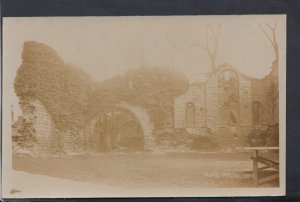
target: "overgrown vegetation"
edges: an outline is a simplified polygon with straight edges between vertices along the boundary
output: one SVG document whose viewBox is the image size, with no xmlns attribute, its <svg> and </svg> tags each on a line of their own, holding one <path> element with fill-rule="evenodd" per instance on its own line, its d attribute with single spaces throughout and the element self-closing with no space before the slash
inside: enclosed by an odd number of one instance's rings
<svg viewBox="0 0 300 202">
<path fill-rule="evenodd" d="M 141 106 L 147 110 L 153 121 L 159 121 L 165 119 L 171 106 L 173 106 L 174 98 L 186 91 L 188 87 L 188 81 L 183 75 L 176 71 L 166 68 L 141 68 L 132 70 L 123 75 L 114 77 L 99 84 L 96 89 L 92 94 L 91 103 L 92 108 L 97 109 L 104 105 L 118 103 L 122 101 L 132 104 Z"/>
<path fill-rule="evenodd" d="M 250 146 L 279 146 L 279 134 L 278 125 L 276 126 L 268 127 L 264 129 L 254 129 L 247 135 L 246 144 L 248 144 Z"/>
<path fill-rule="evenodd" d="M 36 141 L 35 134 L 34 136 L 35 130 L 32 122 L 28 122 L 23 116 L 19 116 L 18 119 L 12 126 L 13 132 L 14 130 L 12 137 L 13 142 L 19 147 L 22 148 L 29 148 L 33 146 Z"/>
<path fill-rule="evenodd" d="M 200 134 L 191 134 L 185 129 L 177 129 L 173 131 L 162 131 L 158 132 L 156 140 L 157 140 L 157 144 L 162 147 L 177 149 L 193 150 L 200 151 L 214 150 L 220 148 L 218 142 L 217 138 L 209 130 L 201 132 Z"/>
<path fill-rule="evenodd" d="M 64 65 L 58 66 L 51 66 L 51 64 L 43 64 L 39 63 L 35 64 L 25 64 L 23 63 L 19 69 L 15 81 L 15 90 L 20 99 L 24 97 L 28 97 L 39 100 L 51 115 L 58 128 L 63 131 L 67 129 L 74 129 L 78 127 L 81 127 L 85 120 L 84 113 L 88 110 L 87 100 L 90 84 L 89 77 L 80 70 L 79 69 Z"/>
<path fill-rule="evenodd" d="M 204 135 L 202 136 L 198 136 L 193 138 L 193 141 L 191 145 L 191 149 L 196 150 L 213 150 L 217 148 L 218 148 L 218 144 L 217 140 L 215 136 L 208 135 Z"/>
<path fill-rule="evenodd" d="M 127 73 L 99 83 L 92 81 L 90 77 L 78 68 L 65 64 L 55 51 L 43 44 L 35 42 L 25 42 L 22 56 L 23 62 L 17 72 L 14 84 L 15 91 L 20 100 L 27 98 L 39 100 L 50 114 L 57 128 L 61 131 L 69 130 L 74 131 L 79 131 L 92 116 L 104 107 L 124 101 L 133 104 L 142 106 L 148 111 L 153 120 L 162 120 L 166 117 L 168 107 L 172 106 L 174 98 L 187 90 L 188 86 L 188 81 L 183 75 L 176 71 L 166 68 L 141 68 L 132 70 Z"/>
</svg>

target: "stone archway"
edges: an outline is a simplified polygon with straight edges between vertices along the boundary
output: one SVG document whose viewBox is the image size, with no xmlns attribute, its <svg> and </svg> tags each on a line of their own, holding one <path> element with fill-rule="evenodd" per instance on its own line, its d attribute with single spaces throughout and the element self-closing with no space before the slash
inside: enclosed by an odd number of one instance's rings
<svg viewBox="0 0 300 202">
<path fill-rule="evenodd" d="M 99 122 L 103 121 L 103 115 L 107 116 L 107 114 L 114 113 L 126 112 L 126 113 L 131 115 L 132 121 L 129 125 L 132 127 L 136 127 L 142 133 L 143 137 L 143 143 L 144 143 L 143 147 L 145 151 L 152 150 L 154 145 L 154 137 L 153 130 L 154 126 L 148 114 L 144 108 L 126 103 L 123 103 L 111 106 L 108 106 L 102 109 L 97 116 L 94 117 L 88 124 L 85 131 L 86 137 L 86 151 L 93 151 L 93 145 L 95 141 L 93 141 L 93 136 Z M 110 141 L 117 141 L 114 139 L 118 138 L 118 134 L 113 133 L 116 135 L 112 137 Z M 122 127 L 123 131 L 124 134 L 126 128 L 126 124 L 124 122 Z M 122 124 L 121 120 L 118 124 Z M 111 130 L 114 130 L 115 125 Z M 115 113 L 113 116 L 116 117 Z"/>
</svg>

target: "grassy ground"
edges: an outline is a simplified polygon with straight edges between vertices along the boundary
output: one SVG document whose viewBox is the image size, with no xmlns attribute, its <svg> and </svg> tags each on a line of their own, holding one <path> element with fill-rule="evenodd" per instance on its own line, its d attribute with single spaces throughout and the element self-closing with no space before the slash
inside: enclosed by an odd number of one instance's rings
<svg viewBox="0 0 300 202">
<path fill-rule="evenodd" d="M 139 153 L 126 153 L 122 154 L 112 153 L 96 154 L 59 157 L 50 157 L 44 158 L 40 157 L 18 156 L 13 156 L 13 166 L 14 170 L 18 170 L 55 177 L 63 178 L 83 182 L 87 182 L 117 186 L 121 187 L 158 188 L 184 188 L 207 187 L 252 187 L 252 180 L 251 176 L 252 164 L 249 153 L 208 153 L 204 154 L 196 153 L 179 153 L 161 154 Z M 278 186 L 278 182 L 274 181 L 261 186 Z"/>
</svg>

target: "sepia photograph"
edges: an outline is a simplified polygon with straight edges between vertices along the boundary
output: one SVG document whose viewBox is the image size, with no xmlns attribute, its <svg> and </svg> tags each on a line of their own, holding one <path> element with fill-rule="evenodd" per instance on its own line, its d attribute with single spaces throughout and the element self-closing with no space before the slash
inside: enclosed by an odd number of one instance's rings
<svg viewBox="0 0 300 202">
<path fill-rule="evenodd" d="M 2 142 L 3 153 L 2 162 L 2 178 L 3 196 L 8 198 L 57 197 L 109 197 L 246 196 L 273 196 L 285 194 L 285 149 L 286 33 L 286 15 L 197 15 L 191 16 L 55 17 L 3 17 L 3 83 Z"/>
</svg>

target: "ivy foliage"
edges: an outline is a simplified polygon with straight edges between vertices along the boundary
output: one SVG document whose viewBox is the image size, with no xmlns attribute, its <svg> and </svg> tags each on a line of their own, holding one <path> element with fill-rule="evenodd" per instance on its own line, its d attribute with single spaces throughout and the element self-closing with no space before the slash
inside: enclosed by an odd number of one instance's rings
<svg viewBox="0 0 300 202">
<path fill-rule="evenodd" d="M 23 53 L 22 57 L 23 61 L 17 72 L 14 84 L 15 92 L 20 99 L 27 98 L 39 100 L 51 115 L 58 129 L 62 131 L 69 130 L 80 130 L 90 118 L 93 117 L 98 110 L 106 106 L 115 104 L 123 101 L 131 104 L 143 106 L 149 113 L 153 120 L 157 120 L 162 119 L 166 116 L 167 112 L 173 104 L 175 98 L 186 91 L 188 87 L 188 81 L 182 74 L 174 70 L 166 68 L 142 68 L 134 69 L 126 73 L 101 82 L 95 82 L 84 72 L 78 68 L 65 64 L 55 51 L 43 44 L 33 41 L 24 43 Z"/>
<path fill-rule="evenodd" d="M 147 110 L 154 122 L 166 118 L 167 115 L 174 103 L 174 99 L 185 92 L 188 87 L 188 81 L 182 74 L 172 69 L 166 68 L 146 67 L 132 70 L 123 75 L 114 77 L 98 85 L 93 95 L 96 99 L 97 109 L 101 105 L 111 103 L 118 103 L 122 101 L 135 105 L 141 106 Z M 99 102 L 100 99 L 103 102 Z"/>
<path fill-rule="evenodd" d="M 34 127 L 32 122 L 29 122 L 21 116 L 18 119 L 12 126 L 14 132 L 13 133 L 12 139 L 14 143 L 16 143 L 19 147 L 24 148 L 28 148 L 33 147 L 33 146 L 36 141 L 36 139 L 34 135 L 35 131 Z"/>
<path fill-rule="evenodd" d="M 58 129 L 62 131 L 69 129 L 76 129 L 81 128 L 86 117 L 84 113 L 88 110 L 87 105 L 88 94 L 91 87 L 91 81 L 90 77 L 78 68 L 65 64 L 55 51 L 44 45 L 36 42 L 26 42 L 24 46 L 22 58 L 23 62 L 17 72 L 14 84 L 16 94 L 22 99 L 36 99 L 40 101 L 51 115 Z"/>
</svg>

